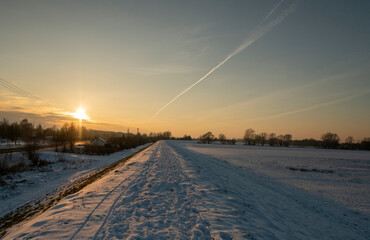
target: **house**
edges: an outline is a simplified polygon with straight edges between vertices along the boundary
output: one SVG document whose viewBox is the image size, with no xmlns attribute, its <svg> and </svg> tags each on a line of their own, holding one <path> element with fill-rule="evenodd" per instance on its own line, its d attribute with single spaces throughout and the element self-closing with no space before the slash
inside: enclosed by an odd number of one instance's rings
<svg viewBox="0 0 370 240">
<path fill-rule="evenodd" d="M 102 139 L 104 138 L 97 137 L 95 138 L 91 141 L 92 146 L 93 145 L 101 146 L 105 146 L 106 142 L 107 144 L 106 140 Z"/>
</svg>

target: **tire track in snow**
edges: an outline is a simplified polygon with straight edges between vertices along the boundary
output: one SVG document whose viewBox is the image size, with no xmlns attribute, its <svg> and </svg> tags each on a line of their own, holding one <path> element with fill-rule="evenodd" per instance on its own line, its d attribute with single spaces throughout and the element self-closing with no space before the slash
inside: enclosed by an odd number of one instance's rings
<svg viewBox="0 0 370 240">
<path fill-rule="evenodd" d="M 112 207 L 111 215 L 107 218 L 106 222 L 96 234 L 95 239 L 158 239 L 208 239 L 210 238 L 206 223 L 202 220 L 197 209 L 198 194 L 194 190 L 191 181 L 184 172 L 183 163 L 183 158 L 176 153 L 166 142 L 162 141 L 158 143 L 157 154 L 150 160 L 154 163 L 149 170 L 144 173 L 144 177 L 138 178 L 131 183 L 131 189 L 128 190 L 126 195 Z"/>
<path fill-rule="evenodd" d="M 129 185 L 125 187 L 125 188 L 114 201 L 112 205 L 110 206 L 107 214 L 104 219 L 102 224 L 100 226 L 96 233 L 95 233 L 93 238 L 94 240 L 97 239 L 97 238 L 105 224 L 106 224 L 108 218 L 111 214 L 114 207 L 116 206 L 117 202 L 128 189 L 129 189 L 130 185 Z M 143 176 L 146 171 L 150 168 L 151 164 L 147 164 L 147 166 L 145 170 L 140 169 L 135 172 L 137 173 L 131 174 L 129 178 L 133 175 L 135 174 L 135 176 L 133 180 L 131 181 L 133 182 L 139 178 L 139 173 L 142 173 L 140 177 Z"/>
<path fill-rule="evenodd" d="M 75 238 L 84 228 L 88 223 L 93 215 L 102 205 L 108 198 L 110 196 L 118 189 L 125 183 L 130 181 L 128 180 L 134 181 L 139 177 L 139 173 L 143 173 L 143 169 L 139 169 L 129 176 L 122 181 L 120 183 L 104 196 L 104 197 L 90 213 L 82 224 L 73 235 L 70 239 L 71 240 L 75 239 Z M 104 225 L 112 210 L 119 198 L 126 192 L 129 187 L 129 183 L 120 193 L 117 198 L 113 201 L 113 203 L 109 208 L 107 215 L 105 216 L 102 224 L 94 235 L 94 239 L 96 239 L 96 237 L 99 233 Z M 147 165 L 146 170 L 149 169 L 150 165 L 146 164 Z M 86 233 L 82 235 L 86 238 Z"/>
</svg>

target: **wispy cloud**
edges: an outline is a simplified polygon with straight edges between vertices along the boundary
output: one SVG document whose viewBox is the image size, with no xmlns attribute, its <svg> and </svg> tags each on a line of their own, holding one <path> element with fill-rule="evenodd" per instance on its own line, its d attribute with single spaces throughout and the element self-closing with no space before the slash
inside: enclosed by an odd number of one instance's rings
<svg viewBox="0 0 370 240">
<path fill-rule="evenodd" d="M 304 107 L 290 111 L 285 112 L 273 115 L 258 118 L 252 119 L 250 120 L 252 121 L 261 121 L 266 120 L 275 119 L 286 116 L 304 112 L 310 111 L 328 106 L 335 105 L 344 102 L 366 95 L 370 93 L 370 89 L 366 89 L 366 90 L 361 91 L 350 95 L 346 97 L 330 101 L 324 103 L 320 103 L 312 106 Z"/>
<path fill-rule="evenodd" d="M 270 11 L 265 17 L 262 21 L 261 24 L 262 24 L 270 18 L 271 16 L 278 8 L 284 1 L 285 0 L 281 0 L 278 4 L 276 4 L 274 8 L 270 10 Z"/>
<path fill-rule="evenodd" d="M 181 65 L 153 65 L 155 66 L 137 68 L 135 69 L 135 73 L 146 76 L 163 75 L 176 74 L 180 74 L 189 73 L 197 70 L 192 67 Z"/>
<path fill-rule="evenodd" d="M 152 120 L 162 111 L 168 106 L 190 90 L 205 79 L 234 56 L 241 52 L 267 33 L 273 28 L 284 20 L 289 14 L 295 10 L 295 4 L 292 4 L 282 11 L 278 16 L 266 23 L 262 23 L 256 30 L 252 32 L 240 46 L 229 55 L 221 62 L 213 68 L 210 71 L 197 81 L 185 89 L 177 95 L 160 109 L 152 116 Z M 264 21 L 268 21 L 267 20 L 279 6 L 282 3 L 280 2 L 264 17 Z"/>
</svg>

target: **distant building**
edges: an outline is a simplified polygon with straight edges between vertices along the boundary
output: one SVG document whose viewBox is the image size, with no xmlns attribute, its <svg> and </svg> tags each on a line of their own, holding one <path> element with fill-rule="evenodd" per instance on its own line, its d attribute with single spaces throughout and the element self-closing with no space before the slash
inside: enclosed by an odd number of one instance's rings
<svg viewBox="0 0 370 240">
<path fill-rule="evenodd" d="M 106 140 L 102 139 L 104 138 L 97 137 L 95 138 L 91 141 L 91 143 L 92 145 L 105 146 L 106 142 L 107 144 Z"/>
</svg>

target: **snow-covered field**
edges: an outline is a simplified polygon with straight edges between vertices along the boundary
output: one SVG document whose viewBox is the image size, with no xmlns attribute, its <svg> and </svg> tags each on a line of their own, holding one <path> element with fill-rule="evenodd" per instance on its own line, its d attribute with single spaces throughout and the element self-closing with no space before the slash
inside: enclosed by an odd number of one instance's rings
<svg viewBox="0 0 370 240">
<path fill-rule="evenodd" d="M 8 184 L 4 186 L 0 186 L 0 217 L 31 201 L 36 201 L 43 197 L 43 196 L 56 190 L 63 185 L 73 181 L 90 173 L 96 170 L 104 167 L 136 152 L 149 145 L 142 145 L 137 148 L 122 151 L 114 153 L 108 156 L 95 156 L 75 154 L 65 153 L 56 153 L 53 149 L 43 150 L 40 151 L 40 159 L 53 163 L 43 167 L 29 171 L 12 174 L 7 174 L 1 178 Z M 26 157 L 23 153 L 12 153 L 12 162 L 16 163 L 20 161 L 28 161 Z"/>
<path fill-rule="evenodd" d="M 187 148 L 197 152 L 215 157 L 219 159 L 252 171 L 258 174 L 270 177 L 274 179 L 308 191 L 316 195 L 341 203 L 354 210 L 370 213 L 370 151 L 357 151 L 303 148 L 296 148 L 249 146 L 206 145 L 204 144 L 186 144 Z"/>
<path fill-rule="evenodd" d="M 27 145 L 29 143 L 22 141 L 17 141 L 16 145 L 14 141 L 10 141 L 5 139 L 1 139 L 3 140 L 0 140 L 0 149 L 7 149 L 23 147 Z M 43 145 L 43 143 L 40 143 L 40 145 Z"/>
<path fill-rule="evenodd" d="M 365 212 L 355 211 L 339 203 L 314 192 L 301 189 L 290 182 L 272 174 L 274 167 L 267 164 L 267 170 L 262 170 L 266 164 L 254 164 L 239 166 L 242 161 L 257 161 L 264 156 L 263 150 L 247 147 L 202 145 L 178 141 L 160 141 L 132 158 L 124 165 L 120 166 L 109 174 L 75 194 L 68 196 L 52 208 L 35 218 L 11 230 L 3 239 L 190 239 L 358 239 L 369 239 L 370 215 Z M 292 150 L 292 153 L 281 156 L 283 149 L 276 149 L 276 154 L 270 153 L 275 149 L 266 149 L 267 156 L 279 155 L 283 158 L 290 156 L 287 166 L 296 163 L 301 158 L 309 158 L 304 149 Z M 311 174 L 311 180 L 323 178 L 312 174 L 335 174 L 339 167 L 333 164 L 329 166 L 321 165 L 315 167 L 322 170 L 332 167 L 334 173 L 312 172 L 301 172 Z M 293 178 L 291 174 L 302 174 L 297 171 L 286 169 L 288 178 Z M 328 151 L 313 150 L 320 157 Z M 251 157 L 241 160 L 248 151 L 252 152 Z M 367 161 L 357 156 L 353 163 Z M 353 151 L 354 156 L 362 154 Z M 367 184 L 364 179 L 360 184 Z M 334 160 L 327 156 L 323 158 Z"/>
</svg>

